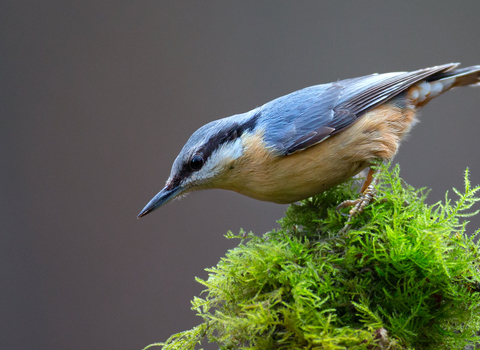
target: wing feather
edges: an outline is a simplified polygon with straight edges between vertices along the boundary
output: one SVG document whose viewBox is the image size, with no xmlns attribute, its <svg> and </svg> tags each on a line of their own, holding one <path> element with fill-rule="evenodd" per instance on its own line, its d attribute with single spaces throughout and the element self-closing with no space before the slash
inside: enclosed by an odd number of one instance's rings
<svg viewBox="0 0 480 350">
<path fill-rule="evenodd" d="M 260 107 L 262 114 L 261 122 L 265 130 L 265 139 L 268 146 L 273 147 L 278 154 L 287 155 L 310 147 L 349 126 L 368 111 L 400 94 L 414 84 L 434 74 L 443 73 L 455 68 L 458 64 L 454 63 L 419 70 L 411 72 L 404 72 L 377 74 L 309 87 L 279 98 Z"/>
</svg>

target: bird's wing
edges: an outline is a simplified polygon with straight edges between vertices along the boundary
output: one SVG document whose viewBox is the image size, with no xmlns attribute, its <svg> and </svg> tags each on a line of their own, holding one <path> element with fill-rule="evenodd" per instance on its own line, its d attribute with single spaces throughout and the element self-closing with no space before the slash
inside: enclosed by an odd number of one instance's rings
<svg viewBox="0 0 480 350">
<path fill-rule="evenodd" d="M 367 76 L 339 81 L 334 83 L 319 85 L 303 89 L 269 102 L 260 108 L 267 146 L 274 148 L 280 155 L 287 155 L 307 148 L 320 142 L 347 127 L 369 110 L 389 100 L 404 91 L 417 82 L 437 73 L 453 69 L 458 64 L 447 64 L 410 72 L 401 72 Z"/>
</svg>

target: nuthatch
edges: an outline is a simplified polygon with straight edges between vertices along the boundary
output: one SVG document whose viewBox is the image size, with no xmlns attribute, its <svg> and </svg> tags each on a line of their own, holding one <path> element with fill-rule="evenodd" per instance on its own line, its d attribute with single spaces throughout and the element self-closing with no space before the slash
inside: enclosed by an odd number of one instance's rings
<svg viewBox="0 0 480 350">
<path fill-rule="evenodd" d="M 458 64 L 452 63 L 410 72 L 399 72 L 371 75 L 308 87 L 276 99 L 248 112 L 208 123 L 193 133 L 175 160 L 169 177 L 164 188 L 148 203 L 138 216 L 143 216 L 182 194 L 197 190 L 216 188 L 234 191 L 259 200 L 285 204 L 295 202 L 320 193 L 350 178 L 378 160 L 391 160 L 397 152 L 400 142 L 416 122 L 416 111 L 435 97 L 453 87 L 480 84 L 480 65 L 456 70 Z M 367 189 L 373 177 L 370 172 L 363 189 Z"/>
</svg>

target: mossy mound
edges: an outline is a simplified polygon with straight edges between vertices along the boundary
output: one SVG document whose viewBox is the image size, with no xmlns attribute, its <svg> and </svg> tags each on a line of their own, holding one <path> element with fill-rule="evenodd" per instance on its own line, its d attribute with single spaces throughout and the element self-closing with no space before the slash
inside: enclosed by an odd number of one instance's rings
<svg viewBox="0 0 480 350">
<path fill-rule="evenodd" d="M 413 189 L 401 180 L 398 166 L 391 170 L 383 169 L 376 201 L 354 220 L 348 233 L 338 234 L 347 220 L 334 211 L 339 202 L 359 196 L 351 188 L 351 184 L 343 184 L 324 193 L 289 207 L 284 218 L 279 221 L 281 229 L 269 232 L 260 237 L 241 232 L 237 237 L 229 232 L 228 237 L 241 239 L 239 246 L 229 251 L 216 267 L 208 269 L 209 275 L 207 281 L 197 280 L 207 287 L 204 298 L 194 297 L 193 308 L 205 321 L 193 329 L 172 336 L 166 343 L 152 344 L 167 349 L 192 349 L 202 341 L 216 342 L 221 349 L 460 349 L 479 341 L 477 334 L 480 328 L 480 261 L 479 248 L 473 235 L 466 235 L 464 218 L 477 213 L 466 213 L 478 199 L 474 196 L 480 187 L 471 188 L 466 172 L 464 193 L 454 190 L 458 197 L 456 203 L 450 200 L 432 205 L 425 204 L 426 191 Z"/>
</svg>

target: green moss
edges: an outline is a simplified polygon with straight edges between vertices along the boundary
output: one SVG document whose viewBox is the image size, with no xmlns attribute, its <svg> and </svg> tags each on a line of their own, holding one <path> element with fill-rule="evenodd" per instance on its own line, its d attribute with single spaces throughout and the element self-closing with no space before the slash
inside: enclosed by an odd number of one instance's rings
<svg viewBox="0 0 480 350">
<path fill-rule="evenodd" d="M 479 248 L 472 236 L 465 235 L 465 217 L 477 214 L 467 212 L 478 199 L 473 197 L 480 187 L 471 188 L 466 171 L 464 193 L 454 190 L 459 199 L 454 203 L 446 196 L 445 202 L 432 205 L 425 204 L 426 191 L 413 189 L 401 180 L 398 166 L 391 170 L 383 169 L 376 202 L 368 206 L 364 213 L 355 218 L 349 232 L 338 234 L 347 219 L 337 214 L 335 208 L 338 203 L 357 196 L 349 184 L 340 185 L 324 193 L 289 207 L 284 218 L 279 221 L 281 229 L 269 232 L 260 237 L 242 232 L 237 236 L 230 233 L 226 237 L 241 239 L 239 246 L 229 251 L 214 268 L 207 269 L 209 276 L 207 280 L 196 279 L 206 287 L 203 298 L 195 297 L 191 304 L 203 321 L 198 327 L 172 336 L 166 343 L 152 344 L 167 349 L 194 349 L 196 344 L 206 340 L 216 343 L 222 349 L 461 349 L 480 340 L 476 335 L 480 327 L 480 265 Z"/>
</svg>

